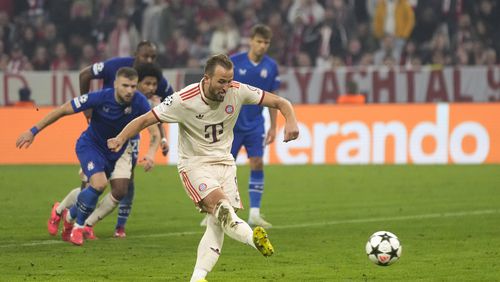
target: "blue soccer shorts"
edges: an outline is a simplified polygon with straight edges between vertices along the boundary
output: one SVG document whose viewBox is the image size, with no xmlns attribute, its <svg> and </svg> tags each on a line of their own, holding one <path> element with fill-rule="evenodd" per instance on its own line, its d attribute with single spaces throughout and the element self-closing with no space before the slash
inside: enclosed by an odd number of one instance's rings
<svg viewBox="0 0 500 282">
<path fill-rule="evenodd" d="M 263 157 L 264 153 L 265 141 L 265 133 L 259 132 L 246 133 L 242 134 L 240 133 L 236 133 L 235 132 L 231 150 L 231 153 L 235 159 L 242 146 L 244 146 L 247 152 L 247 157 Z"/>
<path fill-rule="evenodd" d="M 80 165 L 84 173 L 87 177 L 87 179 L 90 179 L 92 175 L 101 172 L 105 172 L 106 176 L 109 178 L 114 169 L 117 160 L 111 160 L 107 159 L 103 153 L 98 148 L 89 138 L 84 137 L 80 137 L 76 144 L 76 153 L 80 163 Z"/>
</svg>

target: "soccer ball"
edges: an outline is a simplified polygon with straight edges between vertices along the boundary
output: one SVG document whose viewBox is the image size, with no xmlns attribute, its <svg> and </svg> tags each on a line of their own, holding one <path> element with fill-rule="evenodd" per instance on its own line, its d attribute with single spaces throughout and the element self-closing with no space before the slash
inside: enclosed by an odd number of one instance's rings
<svg viewBox="0 0 500 282">
<path fill-rule="evenodd" d="M 396 235 L 390 232 L 384 231 L 379 231 L 371 235 L 366 245 L 365 249 L 369 259 L 374 263 L 381 266 L 386 266 L 390 265 L 395 262 L 400 258 L 402 251 L 402 247 L 400 242 Z"/>
</svg>

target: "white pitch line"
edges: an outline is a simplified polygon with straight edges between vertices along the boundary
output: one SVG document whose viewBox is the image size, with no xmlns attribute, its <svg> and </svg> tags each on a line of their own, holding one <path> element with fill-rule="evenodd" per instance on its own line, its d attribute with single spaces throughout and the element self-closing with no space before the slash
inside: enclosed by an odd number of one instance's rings
<svg viewBox="0 0 500 282">
<path fill-rule="evenodd" d="M 475 211 L 452 212 L 442 213 L 436 213 L 416 215 L 401 216 L 357 219 L 338 220 L 321 222 L 287 225 L 275 226 L 271 229 L 288 229 L 321 226 L 344 224 L 369 223 L 372 222 L 395 221 L 414 220 L 438 218 L 458 217 L 494 214 L 500 213 L 500 210 L 479 210 Z M 131 236 L 126 238 L 132 239 L 162 237 L 182 236 L 204 234 L 204 229 L 199 231 L 174 232 L 155 234 L 148 234 Z M 64 243 L 69 244 L 60 240 L 49 240 L 45 241 L 33 241 L 28 243 L 0 245 L 0 248 L 31 246 L 48 245 Z"/>
</svg>

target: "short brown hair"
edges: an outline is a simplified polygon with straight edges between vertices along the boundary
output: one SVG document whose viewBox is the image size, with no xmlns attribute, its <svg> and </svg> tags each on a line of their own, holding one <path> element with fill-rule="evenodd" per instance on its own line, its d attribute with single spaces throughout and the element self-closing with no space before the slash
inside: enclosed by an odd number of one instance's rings
<svg viewBox="0 0 500 282">
<path fill-rule="evenodd" d="M 258 24 L 254 26 L 253 26 L 251 30 L 251 38 L 256 37 L 254 36 L 259 35 L 266 39 L 270 40 L 272 37 L 273 36 L 272 31 L 269 27 L 269 26 L 262 24 Z"/>
<path fill-rule="evenodd" d="M 214 73 L 216 66 L 219 65 L 227 70 L 233 69 L 233 64 L 232 62 L 227 55 L 223 54 L 219 54 L 211 57 L 207 60 L 204 71 L 205 75 L 212 76 Z"/>
<path fill-rule="evenodd" d="M 138 78 L 138 74 L 136 70 L 134 68 L 130 67 L 121 67 L 116 73 L 116 78 L 120 77 L 124 77 L 131 80 Z"/>
</svg>

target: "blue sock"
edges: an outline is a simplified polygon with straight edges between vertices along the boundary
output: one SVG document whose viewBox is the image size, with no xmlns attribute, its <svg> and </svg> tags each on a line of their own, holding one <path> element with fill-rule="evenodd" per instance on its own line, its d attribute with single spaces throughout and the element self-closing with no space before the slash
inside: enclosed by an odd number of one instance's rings
<svg viewBox="0 0 500 282">
<path fill-rule="evenodd" d="M 264 187 L 264 173 L 262 170 L 258 171 L 252 170 L 250 175 L 249 184 L 249 191 L 250 207 L 253 208 L 260 208 L 261 204 L 261 199 Z"/>
<path fill-rule="evenodd" d="M 120 201 L 119 206 L 118 213 L 118 217 L 117 221 L 116 228 L 123 227 L 124 227 L 126 223 L 131 212 L 133 200 L 135 192 L 134 180 L 131 180 L 129 184 L 128 191 L 127 195 Z"/>
<path fill-rule="evenodd" d="M 96 206 L 99 196 L 103 193 L 90 186 L 89 186 L 80 192 L 77 199 L 76 208 L 77 206 L 76 223 L 79 225 L 83 226 L 88 216 L 92 213 Z"/>
</svg>

